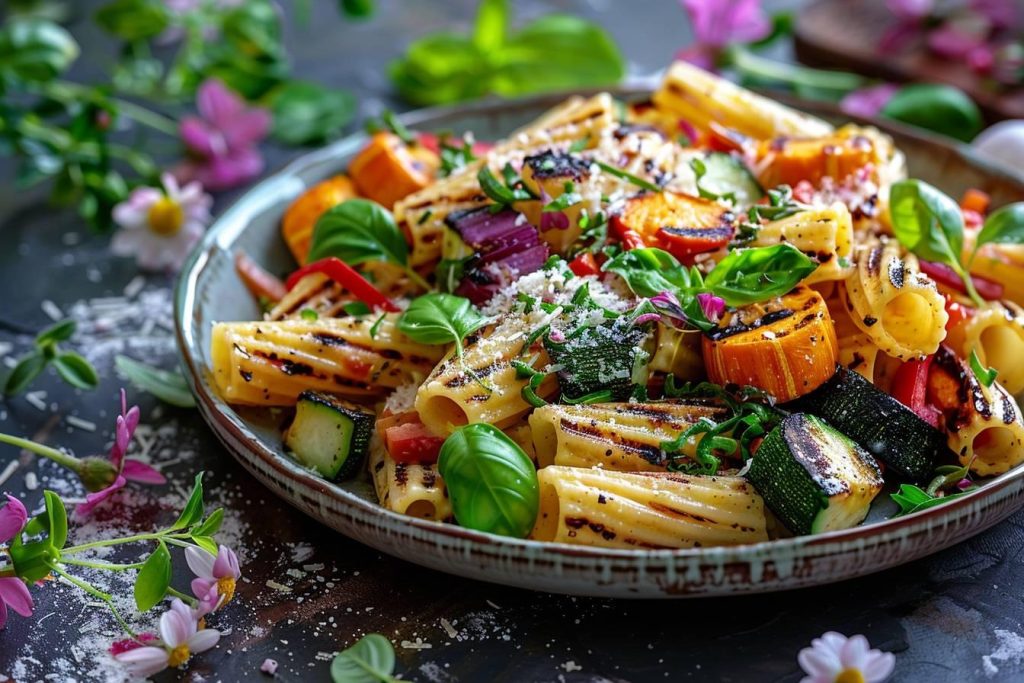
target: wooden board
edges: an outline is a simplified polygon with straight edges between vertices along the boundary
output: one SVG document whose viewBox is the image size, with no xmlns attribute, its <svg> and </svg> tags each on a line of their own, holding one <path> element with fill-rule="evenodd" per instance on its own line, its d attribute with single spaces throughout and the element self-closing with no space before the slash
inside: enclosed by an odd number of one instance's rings
<svg viewBox="0 0 1024 683">
<path fill-rule="evenodd" d="M 928 51 L 921 37 L 911 40 L 894 54 L 879 54 L 877 46 L 881 37 L 897 21 L 885 7 L 884 0 L 816 0 L 799 11 L 795 27 L 795 50 L 800 61 L 812 66 L 852 71 L 876 78 L 898 82 L 921 81 L 946 83 L 959 87 L 975 99 L 990 122 L 1008 118 L 1024 118 L 1024 87 L 993 89 L 963 62 L 941 58 Z"/>
</svg>

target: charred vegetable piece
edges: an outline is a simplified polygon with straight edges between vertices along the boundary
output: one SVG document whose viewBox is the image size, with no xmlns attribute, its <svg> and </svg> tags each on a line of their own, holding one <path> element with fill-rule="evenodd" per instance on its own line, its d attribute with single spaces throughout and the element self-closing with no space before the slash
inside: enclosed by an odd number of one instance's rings
<svg viewBox="0 0 1024 683">
<path fill-rule="evenodd" d="M 432 182 L 440 162 L 438 155 L 421 145 L 408 145 L 393 133 L 378 132 L 350 163 L 349 173 L 360 195 L 373 200 L 390 210 L 397 201 L 412 193 L 422 189 Z"/>
<path fill-rule="evenodd" d="M 798 413 L 786 417 L 764 440 L 753 457 L 747 477 L 764 499 L 768 506 L 790 531 L 800 535 L 817 533 L 854 527 L 865 519 L 872 501 L 882 488 L 883 480 L 877 464 L 873 457 L 852 440 L 817 417 Z"/>
<path fill-rule="evenodd" d="M 726 312 L 717 327 L 706 333 L 703 339 L 703 353 L 709 379 L 716 384 L 750 385 L 762 389 L 784 403 L 810 392 L 828 380 L 833 374 L 838 358 L 838 344 L 833 324 L 826 305 L 820 294 L 810 288 L 801 286 L 786 295 L 765 304 L 756 304 Z"/>
<path fill-rule="evenodd" d="M 948 453 L 945 435 L 927 423 L 910 409 L 888 394 L 877 388 L 861 375 L 845 368 L 840 368 L 829 381 L 794 404 L 795 408 L 821 417 L 854 440 L 878 459 L 900 474 L 914 481 L 922 481 L 932 473 L 941 454 Z"/>
<path fill-rule="evenodd" d="M 299 396 L 296 406 L 296 415 L 285 436 L 285 444 L 301 464 L 314 469 L 327 479 L 338 480 L 353 476 L 361 468 L 369 449 L 369 443 L 376 417 L 372 411 L 324 393 L 304 390 Z"/>
<path fill-rule="evenodd" d="M 294 258 L 301 265 L 306 263 L 314 228 L 321 215 L 329 209 L 357 196 L 356 188 L 347 175 L 338 175 L 321 182 L 308 189 L 288 207 L 283 217 L 281 228 L 283 237 Z"/>
<path fill-rule="evenodd" d="M 783 184 L 794 186 L 801 181 L 809 181 L 816 186 L 826 176 L 839 182 L 876 159 L 873 144 L 867 137 L 856 135 L 844 137 L 834 135 L 825 137 L 809 139 L 789 138 L 779 138 L 762 142 L 758 157 L 765 162 L 759 178 L 765 186 L 772 187 Z"/>
<path fill-rule="evenodd" d="M 645 193 L 629 199 L 621 213 L 611 218 L 616 232 L 621 235 L 629 231 L 636 233 L 645 245 L 659 247 L 682 259 L 700 253 L 717 250 L 728 244 L 734 234 L 733 215 L 727 208 L 714 201 L 671 191 L 665 191 L 658 193 Z"/>
<path fill-rule="evenodd" d="M 646 332 L 623 321 L 615 321 L 604 325 L 582 327 L 562 342 L 553 341 L 548 334 L 543 341 L 554 365 L 559 366 L 558 376 L 563 398 L 570 402 L 591 397 L 600 402 L 623 400 L 629 397 L 635 384 L 634 377 L 635 366 L 647 355 L 641 347 L 646 337 Z M 646 374 L 642 379 L 646 382 Z"/>
</svg>

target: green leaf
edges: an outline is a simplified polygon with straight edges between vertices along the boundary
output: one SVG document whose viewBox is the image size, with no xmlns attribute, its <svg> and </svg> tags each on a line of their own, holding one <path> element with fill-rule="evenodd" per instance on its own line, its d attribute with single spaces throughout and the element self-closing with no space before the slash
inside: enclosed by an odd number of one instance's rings
<svg viewBox="0 0 1024 683">
<path fill-rule="evenodd" d="M 634 294 L 640 297 L 653 297 L 665 291 L 675 293 L 679 299 L 694 293 L 703 285 L 699 273 L 685 268 L 671 253 L 655 248 L 640 248 L 621 253 L 605 264 L 603 270 L 617 274 L 624 279 Z"/>
<path fill-rule="evenodd" d="M 941 497 L 933 497 L 917 486 L 909 484 L 902 484 L 898 492 L 891 495 L 892 500 L 896 502 L 901 509 L 896 516 L 906 515 L 943 504 L 964 494 L 963 492 L 959 493 L 948 494 Z"/>
<path fill-rule="evenodd" d="M 211 536 L 219 530 L 223 522 L 224 512 L 224 508 L 217 508 L 192 532 L 194 536 Z"/>
<path fill-rule="evenodd" d="M 409 47 L 404 57 L 391 63 L 389 67 L 389 76 L 403 98 L 416 105 L 437 105 L 474 99 L 487 94 L 490 89 L 490 68 L 487 57 L 483 55 L 472 41 L 462 36 L 446 33 L 432 35 L 413 42 Z"/>
<path fill-rule="evenodd" d="M 134 596 L 137 607 L 141 613 L 150 610 L 163 599 L 170 584 L 171 576 L 171 556 L 165 544 L 161 539 L 154 551 L 147 559 L 138 573 L 134 588 Z"/>
<path fill-rule="evenodd" d="M 980 111 L 974 101 L 962 91 L 952 86 L 927 83 L 919 83 L 904 86 L 886 103 L 881 112 L 882 116 L 952 137 L 965 142 L 971 141 L 983 128 L 983 119 Z"/>
<path fill-rule="evenodd" d="M 663 188 L 654 183 L 646 180 L 624 170 L 601 161 L 594 160 L 594 163 L 599 166 L 602 170 L 614 176 L 625 180 L 636 186 L 649 191 L 656 192 L 662 192 Z"/>
<path fill-rule="evenodd" d="M 96 23 L 108 32 L 126 42 L 142 41 L 155 36 L 165 30 L 170 22 L 170 13 L 162 0 L 113 0 L 100 8 L 94 16 Z"/>
<path fill-rule="evenodd" d="M 376 9 L 376 4 L 375 0 L 339 0 L 339 6 L 343 14 L 350 19 L 365 19 L 371 17 L 374 13 Z"/>
<path fill-rule="evenodd" d="M 98 385 L 99 379 L 95 369 L 85 358 L 74 352 L 62 352 L 53 359 L 52 363 L 58 374 L 65 382 L 76 388 L 83 389 L 92 389 Z"/>
<path fill-rule="evenodd" d="M 425 344 L 442 344 L 453 343 L 460 345 L 464 338 L 487 323 L 489 319 L 477 312 L 469 299 L 447 293 L 429 293 L 416 298 L 402 314 L 398 322 L 399 330 L 415 341 Z"/>
<path fill-rule="evenodd" d="M 3 393 L 9 396 L 21 393 L 42 373 L 48 362 L 46 358 L 38 352 L 34 352 L 21 358 L 7 377 L 4 386 Z"/>
<path fill-rule="evenodd" d="M 404 237 L 397 227 L 391 213 L 375 202 L 365 199 L 350 199 L 326 211 L 318 220 L 315 226 L 308 259 L 311 262 L 334 255 L 353 266 L 370 261 L 382 261 L 405 267 L 408 260 L 408 246 Z"/>
<path fill-rule="evenodd" d="M 1024 202 L 1017 202 L 1002 207 L 991 214 L 987 217 L 976 239 L 975 250 L 987 243 L 1010 244 L 1024 244 Z"/>
<path fill-rule="evenodd" d="M 192 540 L 199 546 L 205 550 L 216 556 L 218 553 L 219 549 L 217 544 L 211 536 L 193 535 Z"/>
<path fill-rule="evenodd" d="M 51 490 L 45 490 L 44 495 L 45 505 L 48 524 L 48 543 L 54 550 L 59 552 L 66 544 L 68 531 L 66 509 L 60 496 Z"/>
<path fill-rule="evenodd" d="M 395 652 L 389 640 L 380 634 L 372 633 L 366 635 L 350 647 L 336 655 L 331 665 L 331 674 L 333 683 L 368 683 L 391 682 L 395 664 Z"/>
<path fill-rule="evenodd" d="M 26 81 L 49 81 L 66 71 L 79 55 L 79 47 L 70 33 L 56 23 L 40 19 L 8 19 L 0 30 L 0 74 Z"/>
<path fill-rule="evenodd" d="M 729 306 L 741 306 L 767 300 L 788 293 L 804 278 L 817 268 L 817 264 L 799 250 L 789 244 L 780 244 L 772 246 L 734 250 L 718 263 L 705 278 L 705 286 L 712 293 L 722 298 Z"/>
<path fill-rule="evenodd" d="M 153 395 L 166 403 L 183 408 L 195 407 L 195 400 L 186 381 L 179 371 L 169 371 L 149 366 L 122 355 L 117 355 L 115 359 L 115 366 L 118 372 L 137 388 Z"/>
<path fill-rule="evenodd" d="M 76 329 L 76 322 L 70 318 L 59 322 L 39 333 L 35 338 L 35 342 L 36 346 L 42 346 L 51 343 L 55 343 L 65 341 L 72 337 Z"/>
<path fill-rule="evenodd" d="M 489 424 L 477 423 L 461 427 L 445 440 L 439 454 L 438 467 L 450 495 L 454 514 L 459 524 L 466 528 L 519 538 L 527 537 L 534 525 L 539 507 L 539 486 L 535 466 L 521 448 L 500 430 Z"/>
<path fill-rule="evenodd" d="M 956 202 L 936 188 L 920 180 L 912 179 L 899 181 L 893 184 L 890 191 L 890 218 L 894 234 L 903 246 L 925 260 L 942 262 L 961 271 L 960 261 L 963 247 L 963 234 L 964 230 L 962 212 Z"/>
<path fill-rule="evenodd" d="M 279 88 L 274 96 L 271 107 L 273 118 L 272 133 L 276 139 L 290 145 L 302 145 L 322 142 L 339 134 L 345 125 L 349 123 L 355 111 L 357 101 L 349 91 L 328 88 L 311 82 L 292 81 Z"/>
<path fill-rule="evenodd" d="M 507 0 L 482 0 L 477 11 L 473 35 L 473 42 L 483 52 L 495 51 L 501 48 L 505 40 L 508 25 L 509 13 Z"/>
<path fill-rule="evenodd" d="M 994 368 L 989 367 L 987 368 L 982 364 L 977 354 L 975 349 L 972 348 L 969 359 L 969 363 L 973 373 L 979 382 L 987 388 L 992 386 L 999 372 Z"/>
<path fill-rule="evenodd" d="M 204 472 L 200 472 L 195 477 L 193 489 L 187 502 L 175 523 L 170 528 L 175 530 L 189 527 L 202 519 L 204 510 L 202 480 Z"/>
</svg>

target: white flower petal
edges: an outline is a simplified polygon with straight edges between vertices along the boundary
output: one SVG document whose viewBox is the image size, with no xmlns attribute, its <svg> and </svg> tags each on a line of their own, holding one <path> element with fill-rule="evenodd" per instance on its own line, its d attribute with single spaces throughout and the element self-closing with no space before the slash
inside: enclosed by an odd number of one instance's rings
<svg viewBox="0 0 1024 683">
<path fill-rule="evenodd" d="M 895 665 L 895 656 L 891 653 L 873 650 L 868 653 L 862 672 L 865 678 L 866 683 L 881 683 L 887 679 L 893 672 Z"/>
<path fill-rule="evenodd" d="M 191 637 L 188 642 L 188 647 L 192 653 L 200 653 L 210 649 L 216 645 L 221 635 L 220 632 L 214 629 L 203 629 Z"/>
<path fill-rule="evenodd" d="M 838 656 L 847 640 L 846 636 L 837 632 L 830 631 L 825 633 L 818 639 L 812 642 L 812 646 L 820 642 L 823 646 L 828 648 Z"/>
<path fill-rule="evenodd" d="M 116 660 L 125 666 L 131 676 L 139 678 L 147 678 L 167 668 L 169 657 L 167 651 L 159 647 L 144 646 L 113 656 Z"/>
<path fill-rule="evenodd" d="M 213 579 L 213 567 L 215 560 L 215 556 L 211 553 L 197 546 L 191 546 L 185 549 L 185 555 L 186 561 L 189 567 L 196 576 L 200 578 Z"/>
<path fill-rule="evenodd" d="M 868 653 L 870 646 L 866 638 L 862 635 L 854 635 L 847 640 L 842 647 L 840 651 L 840 660 L 844 668 L 863 669 L 864 661 Z"/>
<path fill-rule="evenodd" d="M 815 646 L 810 648 L 803 648 L 798 655 L 798 663 L 805 672 L 813 676 L 819 676 L 834 677 L 843 669 L 838 656 L 828 648 Z"/>
<path fill-rule="evenodd" d="M 161 175 L 161 181 L 168 196 L 176 200 L 180 192 L 180 188 L 174 175 L 168 172 L 166 172 Z"/>
</svg>

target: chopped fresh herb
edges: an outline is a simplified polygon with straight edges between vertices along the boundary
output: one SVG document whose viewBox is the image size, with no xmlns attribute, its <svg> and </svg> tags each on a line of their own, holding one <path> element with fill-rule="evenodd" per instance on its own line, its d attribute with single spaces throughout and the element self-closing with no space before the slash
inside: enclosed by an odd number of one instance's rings
<svg viewBox="0 0 1024 683">
<path fill-rule="evenodd" d="M 316 321 L 319 319 L 319 315 L 316 310 L 309 308 L 305 308 L 300 311 L 300 316 L 303 320 L 310 321 Z"/>
<path fill-rule="evenodd" d="M 386 314 L 382 312 L 380 315 L 371 327 L 369 331 L 370 339 L 376 339 L 380 326 L 385 318 Z"/>
<path fill-rule="evenodd" d="M 371 312 L 371 308 L 366 303 L 359 301 L 355 301 L 347 303 L 343 307 L 343 311 L 350 316 L 360 316 L 367 315 Z"/>
<path fill-rule="evenodd" d="M 461 137 L 461 145 L 453 145 L 449 143 L 450 138 L 446 136 L 440 139 L 440 167 L 439 172 L 441 177 L 448 177 L 453 173 L 464 168 L 471 162 L 477 159 L 473 152 L 473 141 L 469 135 Z"/>
<path fill-rule="evenodd" d="M 432 210 L 427 210 L 419 217 L 417 224 L 422 225 L 429 220 L 432 215 Z"/>
<path fill-rule="evenodd" d="M 590 142 L 590 134 L 584 137 L 574 141 L 568 148 L 568 152 L 573 153 L 578 153 L 584 150 L 589 146 Z"/>
<path fill-rule="evenodd" d="M 937 496 L 931 495 L 926 491 L 915 485 L 909 484 L 902 484 L 898 492 L 891 495 L 892 500 L 898 504 L 900 509 L 896 516 L 909 514 L 937 506 L 964 495 L 965 491 Z"/>
<path fill-rule="evenodd" d="M 662 188 L 656 184 L 636 176 L 624 170 L 600 161 L 594 161 L 595 164 L 604 171 L 614 176 L 627 181 L 634 185 L 643 189 L 655 192 L 661 192 Z"/>
<path fill-rule="evenodd" d="M 547 212 L 562 211 L 583 201 L 582 195 L 575 191 L 575 184 L 571 181 L 567 181 L 564 186 L 564 192 L 560 195 L 543 206 L 542 211 Z"/>
<path fill-rule="evenodd" d="M 972 349 L 969 360 L 970 366 L 975 376 L 981 384 L 987 388 L 991 387 L 999 373 L 996 369 L 991 367 L 985 368 L 977 354 L 975 349 Z"/>
<path fill-rule="evenodd" d="M 370 119 L 366 122 L 366 129 L 368 133 L 374 133 L 382 131 L 390 132 L 396 135 L 405 143 L 409 145 L 416 144 L 417 142 L 415 135 L 399 120 L 394 112 L 390 110 L 385 110 L 379 117 Z"/>
<path fill-rule="evenodd" d="M 524 401 L 534 407 L 542 407 L 548 403 L 536 393 L 540 385 L 547 376 L 546 373 L 536 370 L 526 363 L 518 360 L 511 363 L 516 372 L 517 379 L 529 379 L 528 383 L 521 388 L 521 395 Z"/>
<path fill-rule="evenodd" d="M 792 189 L 787 185 L 781 185 L 766 192 L 770 202 L 766 205 L 759 204 L 751 207 L 748 211 L 748 220 L 759 224 L 761 220 L 777 220 L 791 216 L 807 208 L 793 198 Z"/>
<path fill-rule="evenodd" d="M 496 178 L 487 166 L 483 166 L 478 173 L 477 177 L 483 192 L 496 203 L 492 210 L 496 212 L 511 206 L 515 202 L 537 199 L 525 186 L 510 164 L 506 164 L 503 170 L 504 183 Z"/>
<path fill-rule="evenodd" d="M 610 390 L 598 390 L 576 398 L 567 397 L 564 393 L 561 397 L 561 402 L 572 405 L 586 405 L 607 402 L 614 400 L 614 393 Z"/>
</svg>

